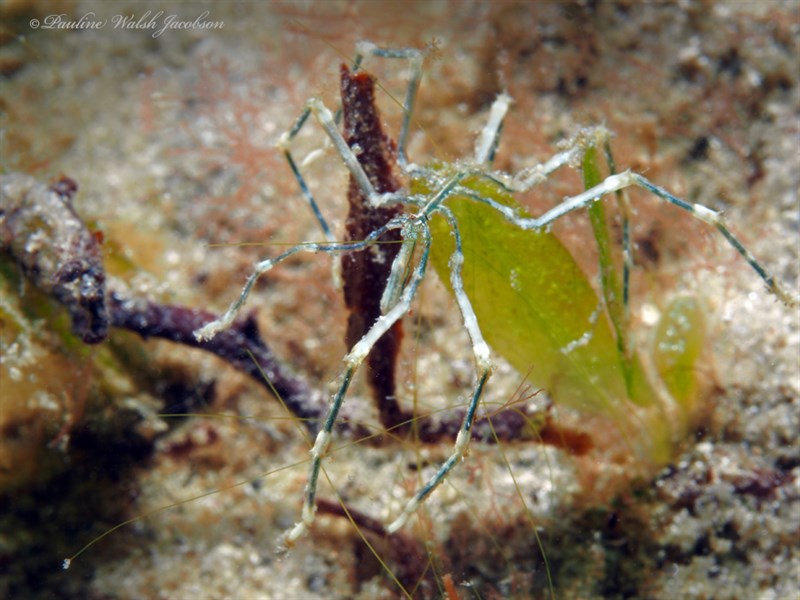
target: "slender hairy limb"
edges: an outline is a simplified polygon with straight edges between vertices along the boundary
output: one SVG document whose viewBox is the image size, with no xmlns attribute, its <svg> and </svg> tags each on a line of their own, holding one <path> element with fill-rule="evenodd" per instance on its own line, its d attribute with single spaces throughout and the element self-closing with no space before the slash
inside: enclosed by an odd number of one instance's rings
<svg viewBox="0 0 800 600">
<path fill-rule="evenodd" d="M 273 259 L 267 259 L 256 264 L 240 295 L 231 305 L 223 316 L 195 331 L 194 335 L 200 341 L 210 339 L 226 328 L 230 326 L 240 311 L 253 287 L 260 276 L 270 270 L 276 265 L 297 253 L 304 252 L 316 253 L 320 252 L 327 253 L 339 253 L 364 249 L 388 231 L 401 227 L 401 221 L 395 220 L 372 232 L 366 239 L 349 243 L 313 243 L 301 244 L 293 247 Z"/>
<path fill-rule="evenodd" d="M 311 109 L 306 107 L 288 132 L 283 134 L 276 145 L 278 149 L 282 151 L 299 186 L 302 194 L 312 211 L 325 236 L 327 241 L 332 242 L 336 239 L 331 230 L 298 167 L 291 153 L 290 146 L 292 141 L 302 128 L 311 113 Z"/>
<path fill-rule="evenodd" d="M 420 259 L 398 301 L 386 314 L 373 324 L 369 330 L 353 347 L 344 359 L 345 368 L 340 380 L 340 385 L 333 397 L 323 428 L 319 433 L 311 451 L 312 461 L 305 490 L 305 496 L 301 519 L 286 536 L 286 541 L 289 546 L 305 534 L 313 522 L 316 509 L 316 490 L 322 459 L 330 444 L 332 430 L 353 375 L 379 339 L 400 319 L 407 313 L 426 271 L 431 242 L 430 232 L 426 220 L 408 219 L 402 230 L 404 240 L 418 241 L 422 247 Z"/>
<path fill-rule="evenodd" d="M 628 172 L 630 180 L 629 185 L 635 185 L 650 191 L 659 197 L 685 210 L 697 218 L 715 227 L 748 263 L 752 267 L 765 283 L 768 290 L 788 306 L 793 307 L 800 305 L 800 298 L 794 296 L 779 283 L 755 258 L 752 254 L 725 225 L 721 214 L 702 205 L 696 204 L 690 204 L 671 194 L 663 188 L 659 187 L 640 175 Z"/>
<path fill-rule="evenodd" d="M 319 99 L 312 98 L 288 131 L 280 137 L 277 146 L 283 153 L 299 185 L 303 196 L 309 205 L 327 240 L 333 242 L 335 239 L 293 157 L 290 148 L 291 143 L 303 127 L 312 112 L 329 137 L 367 199 L 374 204 L 381 203 L 380 196 L 376 194 L 369 179 L 338 130 L 337 124 L 339 119 L 330 112 Z M 407 167 L 406 148 L 411 118 L 417 91 L 422 75 L 422 69 L 425 53 L 414 48 L 398 49 L 389 49 L 381 48 L 369 42 L 364 41 L 357 44 L 352 70 L 358 71 L 364 57 L 368 55 L 380 57 L 408 60 L 410 76 L 403 107 L 403 121 L 397 151 L 398 161 L 403 168 Z"/>
<path fill-rule="evenodd" d="M 489 348 L 484 339 L 479 327 L 475 313 L 464 289 L 461 273 L 464 259 L 461 238 L 457 223 L 451 212 L 445 206 L 440 206 L 439 211 L 444 215 L 451 227 L 455 240 L 455 247 L 450 260 L 451 285 L 453 290 L 467 330 L 471 339 L 478 377 L 451 455 L 439 469 L 407 504 L 400 516 L 386 528 L 391 534 L 401 528 L 420 505 L 444 480 L 449 473 L 463 457 L 467 449 L 472 433 L 472 428 L 477 408 L 484 387 L 491 373 L 492 367 Z M 424 215 L 417 218 L 424 219 Z"/>
<path fill-rule="evenodd" d="M 641 175 L 632 172 L 628 170 L 615 175 L 611 175 L 598 185 L 580 194 L 566 199 L 561 203 L 538 218 L 521 219 L 516 217 L 510 218 L 504 213 L 511 222 L 523 229 L 532 230 L 541 229 L 568 213 L 600 200 L 603 196 L 635 186 L 648 190 L 660 198 L 687 212 L 696 218 L 715 227 L 746 261 L 766 284 L 768 290 L 788 306 L 798 306 L 800 300 L 783 287 L 755 258 L 752 254 L 725 225 L 721 214 L 700 204 L 692 204 L 673 195 L 663 188 L 654 184 Z"/>
<path fill-rule="evenodd" d="M 788 306 L 793 307 L 800 305 L 800 299 L 783 287 L 760 263 L 723 222 L 722 214 L 699 204 L 690 203 L 675 196 L 663 188 L 654 184 L 644 177 L 629 170 L 609 176 L 599 184 L 577 195 L 565 198 L 562 202 L 538 217 L 520 217 L 514 209 L 500 204 L 453 184 L 451 188 L 447 189 L 452 182 L 457 183 L 471 175 L 483 176 L 492 181 L 498 182 L 496 176 L 465 170 L 455 174 L 436 196 L 423 210 L 427 213 L 436 212 L 439 206 L 453 193 L 464 194 L 474 200 L 492 206 L 510 222 L 523 230 L 537 230 L 544 229 L 560 218 L 576 210 L 584 208 L 610 194 L 620 192 L 632 186 L 644 189 L 717 229 L 727 241 L 746 261 L 765 283 L 768 290 Z M 627 280 L 623 286 L 627 291 Z M 532 180 L 528 188 L 536 182 Z"/>
<path fill-rule="evenodd" d="M 502 92 L 493 103 L 488 120 L 476 141 L 474 160 L 476 164 L 491 165 L 498 145 L 503 122 L 511 103 L 511 97 Z"/>
<path fill-rule="evenodd" d="M 413 112 L 417 92 L 422 76 L 422 69 L 425 53 L 419 50 L 412 48 L 391 49 L 387 48 L 381 48 L 370 42 L 362 41 L 356 45 L 357 56 L 354 62 L 354 70 L 359 67 L 363 56 L 370 55 L 382 58 L 409 60 L 409 80 L 403 105 L 403 120 L 398 141 L 398 163 L 404 168 L 408 167 L 406 152 L 411 117 Z"/>
</svg>

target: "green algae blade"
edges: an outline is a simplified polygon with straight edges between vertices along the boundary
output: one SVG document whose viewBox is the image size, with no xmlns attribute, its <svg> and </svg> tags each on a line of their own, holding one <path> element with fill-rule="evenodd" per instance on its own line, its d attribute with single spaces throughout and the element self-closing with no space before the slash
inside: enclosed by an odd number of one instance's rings
<svg viewBox="0 0 800 600">
<path fill-rule="evenodd" d="M 680 297 L 673 300 L 667 307 L 655 330 L 652 354 L 654 366 L 674 402 L 684 422 L 688 421 L 697 410 L 703 391 L 697 364 L 705 346 L 705 320 L 703 308 L 699 300 L 692 297 Z"/>
<path fill-rule="evenodd" d="M 605 202 L 599 201 L 591 204 L 587 209 L 597 245 L 602 290 L 606 308 L 616 336 L 619 358 L 630 394 L 633 374 L 632 353 L 629 337 L 627 311 L 624 299 L 623 287 L 613 255 L 613 246 L 608 230 Z M 597 165 L 595 147 L 588 147 L 585 152 L 582 163 L 583 180 L 585 188 L 589 189 L 601 183 L 603 178 Z M 608 149 L 609 162 L 614 161 Z"/>
<path fill-rule="evenodd" d="M 448 198 L 448 206 L 455 214 L 463 241 L 464 258 L 463 277 L 465 290 L 473 306 L 486 339 L 493 349 L 521 372 L 530 372 L 531 383 L 549 392 L 556 403 L 607 415 L 622 425 L 629 425 L 627 413 L 628 400 L 641 407 L 657 405 L 657 397 L 652 391 L 638 361 L 633 361 L 631 395 L 619 357 L 616 339 L 600 300 L 584 274 L 567 250 L 554 235 L 546 232 L 524 231 L 509 222 L 493 208 L 465 197 Z M 441 279 L 449 286 L 449 260 L 455 245 L 444 218 L 437 216 L 431 221 L 434 239 L 431 260 Z M 474 178 L 465 183 L 474 193 L 516 208 L 521 216 L 526 216 L 508 193 L 495 184 Z"/>
</svg>

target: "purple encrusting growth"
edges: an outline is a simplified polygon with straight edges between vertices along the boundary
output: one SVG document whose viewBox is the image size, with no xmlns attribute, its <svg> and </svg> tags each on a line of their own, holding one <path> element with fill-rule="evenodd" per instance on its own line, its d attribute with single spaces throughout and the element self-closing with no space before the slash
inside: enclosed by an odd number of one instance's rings
<svg viewBox="0 0 800 600">
<path fill-rule="evenodd" d="M 216 319 L 217 315 L 204 310 L 175 305 L 161 304 L 140 298 L 126 297 L 112 290 L 109 301 L 112 318 L 112 326 L 136 332 L 144 338 L 160 338 L 213 353 L 264 386 L 270 393 L 278 395 L 289 411 L 301 420 L 312 432 L 316 432 L 325 407 L 324 393 L 311 388 L 305 380 L 295 375 L 276 358 L 259 333 L 254 314 L 239 320 L 210 340 L 198 341 L 193 334 L 195 330 Z"/>
<path fill-rule="evenodd" d="M 71 314 L 73 331 L 87 343 L 99 343 L 107 337 L 109 323 L 109 314 L 105 302 L 105 275 L 99 241 L 85 225 L 72 207 L 72 199 L 77 191 L 77 184 L 71 179 L 63 177 L 49 187 L 26 175 L 14 173 L 0 177 L 0 250 L 9 253 L 35 285 L 58 300 Z"/>
</svg>

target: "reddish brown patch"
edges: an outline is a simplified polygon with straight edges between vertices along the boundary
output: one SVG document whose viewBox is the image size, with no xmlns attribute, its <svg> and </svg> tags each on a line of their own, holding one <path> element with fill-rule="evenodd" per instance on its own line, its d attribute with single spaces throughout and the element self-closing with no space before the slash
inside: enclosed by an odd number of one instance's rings
<svg viewBox="0 0 800 600">
<path fill-rule="evenodd" d="M 542 443 L 546 445 L 551 445 L 567 452 L 574 456 L 582 456 L 588 453 L 593 447 L 592 438 L 587 434 L 583 432 L 555 424 L 549 416 L 546 423 L 538 432 Z"/>
<path fill-rule="evenodd" d="M 381 522 L 345 504 L 319 498 L 317 505 L 320 514 L 327 514 L 348 519 L 358 529 L 360 534 L 356 539 L 356 554 L 359 558 L 354 575 L 359 584 L 368 581 L 387 568 L 395 580 L 404 590 L 413 591 L 413 597 L 429 598 L 438 597 L 434 571 L 431 568 L 429 553 L 424 544 L 403 531 L 387 534 Z M 366 537 L 361 536 L 367 536 L 370 540 L 369 546 L 365 543 Z M 381 557 L 381 562 L 377 561 L 375 557 Z"/>
<path fill-rule="evenodd" d="M 451 574 L 447 573 L 442 577 L 442 581 L 444 588 L 444 590 L 447 600 L 459 600 L 459 595 Z"/>
<path fill-rule="evenodd" d="M 737 493 L 753 496 L 760 500 L 774 498 L 776 489 L 793 480 L 792 474 L 771 469 L 760 468 L 744 474 L 733 476 L 728 478 L 733 485 Z"/>
<path fill-rule="evenodd" d="M 383 131 L 375 102 L 373 77 L 365 72 L 352 72 L 343 64 L 341 70 L 341 90 L 344 120 L 344 137 L 350 147 L 354 149 L 360 163 L 377 193 L 395 192 L 402 188 L 396 166 L 396 145 Z M 400 231 L 391 231 L 378 240 L 387 243 L 371 246 L 365 250 L 346 254 L 342 259 L 345 302 L 350 312 L 346 337 L 346 343 L 350 349 L 364 335 L 380 316 L 380 299 L 390 273 L 391 265 L 399 250 Z M 376 343 L 366 360 L 367 378 L 379 405 L 380 417 L 385 428 L 393 427 L 405 419 L 396 399 L 396 363 L 402 336 L 402 325 L 399 321 Z M 401 205 L 374 208 L 369 205 L 357 183 L 351 176 L 348 189 L 349 210 L 346 222 L 346 240 L 361 240 L 402 212 Z"/>
</svg>

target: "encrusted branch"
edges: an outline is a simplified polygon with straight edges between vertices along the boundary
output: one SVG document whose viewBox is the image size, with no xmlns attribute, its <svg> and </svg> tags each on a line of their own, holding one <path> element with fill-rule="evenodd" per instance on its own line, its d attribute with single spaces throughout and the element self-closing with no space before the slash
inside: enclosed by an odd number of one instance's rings
<svg viewBox="0 0 800 600">
<path fill-rule="evenodd" d="M 229 328 L 222 331 L 210 340 L 198 341 L 192 332 L 219 317 L 215 314 L 204 310 L 175 305 L 166 305 L 139 298 L 127 298 L 116 292 L 110 292 L 111 326 L 134 331 L 144 338 L 157 337 L 211 352 L 254 379 L 267 389 L 270 393 L 278 395 L 287 408 L 313 432 L 317 430 L 319 421 L 325 412 L 327 403 L 323 393 L 310 387 L 307 381 L 296 375 L 278 360 L 260 336 L 253 313 L 235 323 Z"/>
<path fill-rule="evenodd" d="M 175 305 L 166 305 L 139 298 L 127 298 L 112 290 L 108 304 L 112 326 L 136 332 L 144 338 L 160 338 L 213 353 L 240 371 L 250 376 L 272 394 L 277 394 L 290 412 L 304 423 L 311 432 L 315 434 L 328 409 L 327 397 L 322 391 L 314 388 L 303 378 L 295 374 L 276 357 L 261 337 L 253 313 L 238 321 L 209 340 L 198 342 L 192 332 L 219 317 L 215 314 L 204 310 Z M 524 441 L 531 440 L 562 447 L 575 454 L 584 454 L 591 445 L 588 436 L 555 426 L 548 414 L 542 423 L 541 414 L 528 414 L 523 407 L 505 409 L 476 420 L 472 435 L 473 440 L 486 443 Z M 453 411 L 445 419 L 426 416 L 416 417 L 414 427 L 403 424 L 391 432 L 404 438 L 414 434 L 421 443 L 432 444 L 456 439 L 464 411 Z M 369 437 L 372 443 L 382 443 L 381 436 L 370 435 L 366 428 L 344 419 L 338 429 L 356 437 Z"/>
<path fill-rule="evenodd" d="M 0 250 L 12 255 L 32 283 L 53 297 L 67 308 L 72 319 L 73 330 L 85 343 L 94 344 L 104 340 L 108 332 L 109 316 L 105 301 L 105 275 L 99 241 L 80 218 L 71 203 L 77 189 L 77 183 L 63 176 L 49 187 L 20 172 L 0 176 Z"/>
</svg>

